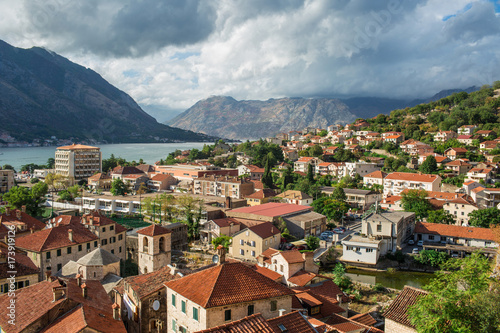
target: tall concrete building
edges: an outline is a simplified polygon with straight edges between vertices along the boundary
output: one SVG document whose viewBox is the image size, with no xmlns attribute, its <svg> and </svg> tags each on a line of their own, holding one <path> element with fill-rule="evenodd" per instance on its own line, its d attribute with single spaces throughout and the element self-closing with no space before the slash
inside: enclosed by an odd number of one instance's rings
<svg viewBox="0 0 500 333">
<path fill-rule="evenodd" d="M 0 193 L 4 193 L 9 191 L 14 185 L 14 171 L 12 170 L 6 169 L 2 169 L 0 166 Z"/>
<path fill-rule="evenodd" d="M 72 184 L 79 182 L 81 180 L 86 179 L 94 174 L 102 171 L 102 155 L 99 148 L 95 147 L 76 144 L 73 145 L 58 147 L 55 154 L 55 173 L 62 175 L 68 178 Z"/>
</svg>

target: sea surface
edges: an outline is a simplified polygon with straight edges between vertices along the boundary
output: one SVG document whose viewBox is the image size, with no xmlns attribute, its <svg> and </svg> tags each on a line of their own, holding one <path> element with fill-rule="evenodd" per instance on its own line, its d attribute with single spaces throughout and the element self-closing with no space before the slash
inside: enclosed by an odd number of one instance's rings
<svg viewBox="0 0 500 333">
<path fill-rule="evenodd" d="M 109 158 L 113 153 L 116 158 L 121 157 L 128 161 L 138 161 L 142 158 L 146 164 L 152 164 L 161 159 L 166 159 L 169 153 L 178 150 L 186 150 L 195 148 L 201 150 L 205 144 L 211 144 L 200 142 L 186 143 L 153 143 L 117 144 L 95 145 L 101 149 L 103 159 Z M 49 147 L 36 147 L 14 148 L 0 148 L 0 166 L 7 164 L 12 165 L 18 172 L 22 165 L 33 163 L 41 165 L 46 163 L 49 157 L 55 158 L 56 145 Z"/>
</svg>

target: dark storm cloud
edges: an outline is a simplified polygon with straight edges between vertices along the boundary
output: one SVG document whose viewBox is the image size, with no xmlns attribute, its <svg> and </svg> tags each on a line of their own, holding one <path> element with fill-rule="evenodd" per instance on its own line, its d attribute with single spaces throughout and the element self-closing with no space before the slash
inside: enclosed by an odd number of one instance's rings
<svg viewBox="0 0 500 333">
<path fill-rule="evenodd" d="M 96 0 L 81 1 L 67 0 L 50 0 L 46 2 L 26 1 L 25 6 L 32 32 L 48 38 L 52 38 L 59 41 L 60 47 L 68 51 L 81 50 L 103 56 L 114 57 L 139 57 L 153 53 L 167 46 L 181 46 L 188 45 L 205 40 L 214 31 L 216 16 L 216 11 L 211 1 L 196 0 L 172 1 L 135 0 L 127 1 L 109 1 L 105 2 Z"/>
</svg>

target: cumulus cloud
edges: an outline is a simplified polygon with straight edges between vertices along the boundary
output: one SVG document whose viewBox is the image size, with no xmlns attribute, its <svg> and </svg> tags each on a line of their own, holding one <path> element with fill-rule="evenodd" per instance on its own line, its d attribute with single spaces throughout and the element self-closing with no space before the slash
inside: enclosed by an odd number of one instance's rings
<svg viewBox="0 0 500 333">
<path fill-rule="evenodd" d="M 0 25 L 0 35 L 7 36 L 6 41 L 18 46 L 42 45 L 95 70 L 144 105 L 164 106 L 171 109 L 184 109 L 211 95 L 230 95 L 237 99 L 263 99 L 290 96 L 377 96 L 399 98 L 427 97 L 443 89 L 480 85 L 500 79 L 500 30 L 499 17 L 492 2 L 479 0 L 430 0 L 414 1 L 396 0 L 376 1 L 354 0 L 285 0 L 269 1 L 223 0 L 217 1 L 89 0 L 82 2 L 71 0 L 49 0 L 44 3 L 32 0 L 25 0 L 24 4 L 4 8 L 10 13 Z M 5 12 L 0 3 L 0 13 Z"/>
</svg>

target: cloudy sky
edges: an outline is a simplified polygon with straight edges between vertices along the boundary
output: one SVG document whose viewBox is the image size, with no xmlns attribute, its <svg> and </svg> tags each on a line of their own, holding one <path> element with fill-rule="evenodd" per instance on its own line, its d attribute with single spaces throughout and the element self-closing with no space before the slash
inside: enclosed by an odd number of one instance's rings
<svg viewBox="0 0 500 333">
<path fill-rule="evenodd" d="M 291 96 L 297 97 L 338 96 L 370 96 L 400 98 L 428 97 L 441 90 L 486 84 L 500 79 L 500 1 L 440 0 L 376 0 L 144 0 L 0 0 L 0 38 L 17 47 L 43 46 L 96 71 L 111 83 L 130 94 L 142 107 L 149 108 L 183 110 L 212 95 L 227 95 L 239 99 L 263 99 Z"/>
</svg>

